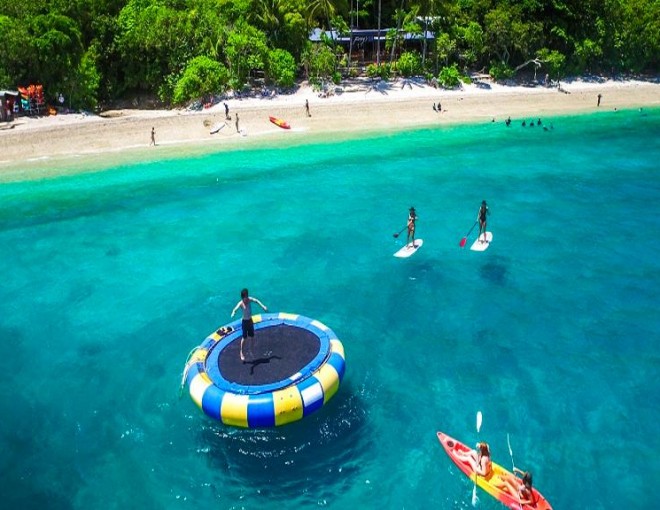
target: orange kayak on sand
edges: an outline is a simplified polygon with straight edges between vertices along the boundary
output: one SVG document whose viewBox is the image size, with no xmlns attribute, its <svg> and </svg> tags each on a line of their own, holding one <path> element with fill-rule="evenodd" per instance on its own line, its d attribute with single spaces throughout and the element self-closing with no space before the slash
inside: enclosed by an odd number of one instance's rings
<svg viewBox="0 0 660 510">
<path fill-rule="evenodd" d="M 518 494 L 511 494 L 507 481 L 515 487 L 520 486 L 521 480 L 512 473 L 492 461 L 492 471 L 487 477 L 476 476 L 476 484 L 482 489 L 499 501 L 511 510 L 553 510 L 548 502 L 536 489 L 532 488 L 534 503 L 520 504 Z M 459 456 L 458 452 L 468 453 L 473 450 L 455 439 L 441 432 L 437 432 L 438 439 L 448 455 L 464 474 L 468 476 L 471 480 L 475 479 L 474 471 L 468 461 L 464 460 Z"/>
<path fill-rule="evenodd" d="M 281 119 L 271 116 L 269 117 L 270 122 L 271 122 L 281 128 L 286 129 L 290 129 L 291 127 L 287 122 Z"/>
</svg>

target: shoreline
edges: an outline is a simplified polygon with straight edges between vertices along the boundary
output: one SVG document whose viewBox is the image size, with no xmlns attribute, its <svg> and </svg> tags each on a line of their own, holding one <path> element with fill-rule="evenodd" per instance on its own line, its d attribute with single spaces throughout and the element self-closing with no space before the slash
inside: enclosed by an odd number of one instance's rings
<svg viewBox="0 0 660 510">
<path fill-rule="evenodd" d="M 359 134 L 379 134 L 423 128 L 482 122 L 503 122 L 509 116 L 514 123 L 524 120 L 619 109 L 660 107 L 660 83 L 636 80 L 595 82 L 577 80 L 561 83 L 562 91 L 555 88 L 500 85 L 488 82 L 466 85 L 460 90 L 437 89 L 417 81 L 376 82 L 375 86 L 365 80 L 343 88 L 343 93 L 321 98 L 309 86 L 303 85 L 294 94 L 260 98 L 227 99 L 231 120 L 225 121 L 223 102 L 201 111 L 171 110 L 114 110 L 98 115 L 68 114 L 36 118 L 20 117 L 10 123 L 0 124 L 0 183 L 99 170 L 120 164 L 259 147 L 285 146 L 347 138 Z M 290 130 L 281 129 L 268 120 L 270 115 L 286 120 L 291 126 Z M 150 134 L 153 126 L 156 134 L 156 146 L 150 146 Z M 211 126 L 225 123 L 217 134 L 210 134 Z M 442 103 L 442 113 L 433 110 L 433 104 Z M 309 101 L 311 117 L 306 114 L 305 101 Z M 241 133 L 237 132 L 235 124 L 237 112 Z M 600 93 L 601 105 L 597 107 L 597 97 Z"/>
</svg>

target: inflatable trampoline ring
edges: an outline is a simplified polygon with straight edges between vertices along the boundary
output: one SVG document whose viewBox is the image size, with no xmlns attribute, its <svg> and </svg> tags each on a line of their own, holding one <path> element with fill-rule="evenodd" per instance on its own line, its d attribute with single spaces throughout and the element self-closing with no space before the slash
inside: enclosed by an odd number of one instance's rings
<svg viewBox="0 0 660 510">
<path fill-rule="evenodd" d="M 183 372 L 182 385 L 187 385 L 191 398 L 205 414 L 227 425 L 252 428 L 280 426 L 301 419 L 319 409 L 336 393 L 345 373 L 345 359 L 343 346 L 331 329 L 318 321 L 294 314 L 280 313 L 253 315 L 255 337 L 246 339 L 244 347 L 245 363 L 240 360 L 241 320 L 235 321 L 215 331 L 190 353 Z"/>
</svg>

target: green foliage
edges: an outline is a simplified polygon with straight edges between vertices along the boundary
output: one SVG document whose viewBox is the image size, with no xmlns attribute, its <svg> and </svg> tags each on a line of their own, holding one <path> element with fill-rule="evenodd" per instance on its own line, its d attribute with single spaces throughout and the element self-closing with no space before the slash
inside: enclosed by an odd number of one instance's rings
<svg viewBox="0 0 660 510">
<path fill-rule="evenodd" d="M 176 104 L 182 104 L 198 98 L 222 92 L 226 87 L 228 80 L 228 73 L 226 68 L 218 62 L 206 56 L 200 56 L 192 59 L 185 69 L 181 77 L 175 84 L 172 101 Z"/>
<path fill-rule="evenodd" d="M 83 53 L 83 48 L 80 29 L 72 18 L 58 14 L 51 13 L 35 16 L 28 27 L 29 41 L 28 56 L 30 67 L 25 76 L 30 82 L 43 84 L 47 92 L 52 89 L 62 87 L 67 77 L 74 75 Z"/>
<path fill-rule="evenodd" d="M 230 81 L 230 86 L 235 90 L 241 90 L 247 82 L 250 72 L 264 70 L 268 49 L 266 35 L 260 30 L 241 19 L 228 34 L 224 50 L 229 71 Z"/>
<path fill-rule="evenodd" d="M 421 74 L 422 69 L 421 60 L 421 56 L 416 52 L 405 52 L 401 54 L 401 55 L 397 63 L 397 68 L 400 74 L 405 77 L 409 77 Z"/>
<path fill-rule="evenodd" d="M 101 79 L 96 63 L 98 58 L 98 54 L 95 47 L 91 47 L 83 56 L 78 67 L 72 90 L 72 95 L 70 99 L 71 104 L 78 108 L 93 110 L 97 107 L 98 101 L 97 96 Z"/>
<path fill-rule="evenodd" d="M 436 73 L 439 63 L 445 69 L 479 69 L 492 65 L 491 72 L 501 79 L 536 55 L 554 78 L 569 73 L 625 71 L 657 73 L 660 62 L 660 2 L 656 0 L 444 0 L 440 2 L 377 2 L 368 0 L 354 4 L 325 0 L 36 0 L 29 2 L 0 2 L 0 82 L 9 88 L 28 83 L 42 83 L 48 95 L 60 90 L 81 107 L 92 108 L 96 102 L 137 90 L 170 99 L 194 59 L 205 56 L 223 65 L 233 88 L 241 88 L 263 70 L 269 81 L 283 85 L 295 78 L 299 64 L 303 64 L 309 78 L 337 79 L 338 49 L 348 50 L 328 35 L 324 44 L 311 44 L 307 37 L 311 27 L 333 28 L 346 36 L 359 20 L 359 28 L 376 28 L 380 19 L 385 43 L 381 43 L 381 51 L 389 52 L 389 61 L 403 51 L 397 65 L 401 74 L 417 74 L 412 57 L 404 56 L 413 48 L 423 51 L 424 71 Z M 424 18 L 432 19 L 428 28 L 436 33 L 437 40 L 426 48 L 403 40 L 403 33 L 421 33 Z M 368 75 L 390 78 L 391 66 L 368 66 Z M 277 49 L 288 52 L 292 60 Z"/>
<path fill-rule="evenodd" d="M 443 88 L 453 89 L 459 87 L 461 84 L 460 73 L 457 64 L 453 64 L 450 66 L 446 66 L 442 68 L 438 76 L 438 81 Z"/>
<path fill-rule="evenodd" d="M 463 40 L 465 44 L 465 49 L 464 54 L 465 60 L 468 65 L 474 64 L 484 52 L 485 41 L 484 43 L 485 35 L 481 26 L 477 22 L 471 21 L 465 28 L 461 30 Z"/>
<path fill-rule="evenodd" d="M 334 73 L 336 66 L 336 56 L 332 49 L 325 45 L 316 45 L 311 48 L 307 56 L 310 76 L 318 78 L 329 78 Z"/>
<path fill-rule="evenodd" d="M 281 87 L 292 87 L 295 82 L 297 67 L 294 57 L 287 51 L 282 49 L 275 49 L 268 52 L 267 77 L 269 81 Z"/>
<path fill-rule="evenodd" d="M 28 72 L 24 63 L 28 61 L 31 53 L 29 45 L 25 43 L 29 38 L 26 27 L 15 19 L 7 16 L 0 16 L 0 56 L 0 75 L 4 75 L 2 87 L 15 88 L 16 84 L 22 82 L 24 83 L 28 80 L 26 76 Z"/>
<path fill-rule="evenodd" d="M 452 39 L 447 32 L 443 33 L 437 34 L 436 39 L 436 50 L 438 58 L 440 59 L 447 65 L 450 57 L 456 52 L 456 40 Z M 476 59 L 470 59 L 473 61 Z"/>
<path fill-rule="evenodd" d="M 489 73 L 491 77 L 497 81 L 508 79 L 514 76 L 514 70 L 510 67 L 504 63 L 500 62 L 494 62 L 489 69 Z"/>
<path fill-rule="evenodd" d="M 590 71 L 595 63 L 602 55 L 602 47 L 595 41 L 587 38 L 582 41 L 575 44 L 575 54 L 577 69 Z"/>
<path fill-rule="evenodd" d="M 386 63 L 381 63 L 380 66 L 373 64 L 369 64 L 366 69 L 367 77 L 374 78 L 378 77 L 384 80 L 390 80 L 392 73 L 392 69 L 390 64 Z"/>
<path fill-rule="evenodd" d="M 566 59 L 564 55 L 555 50 L 551 50 L 544 48 L 537 52 L 537 57 L 547 69 L 547 74 L 553 79 L 557 79 L 562 77 Z"/>
</svg>

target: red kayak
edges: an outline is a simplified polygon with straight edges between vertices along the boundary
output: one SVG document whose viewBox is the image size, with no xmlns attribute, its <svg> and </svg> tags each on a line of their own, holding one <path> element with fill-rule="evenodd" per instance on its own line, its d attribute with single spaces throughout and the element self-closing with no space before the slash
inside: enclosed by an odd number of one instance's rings
<svg viewBox="0 0 660 510">
<path fill-rule="evenodd" d="M 291 127 L 287 122 L 281 119 L 271 116 L 269 117 L 270 122 L 271 122 L 281 128 L 286 129 L 290 129 Z"/>
<path fill-rule="evenodd" d="M 521 504 L 517 493 L 512 495 L 507 481 L 515 487 L 519 486 L 521 482 L 519 478 L 496 463 L 492 462 L 492 471 L 487 477 L 476 476 L 477 485 L 511 510 L 553 510 L 548 502 L 536 489 L 532 488 L 534 503 Z M 474 451 L 459 441 L 441 432 L 437 432 L 438 439 L 451 459 L 459 468 L 465 474 L 472 480 L 476 479 L 474 471 L 468 461 L 462 459 L 457 452 L 465 453 Z"/>
</svg>

